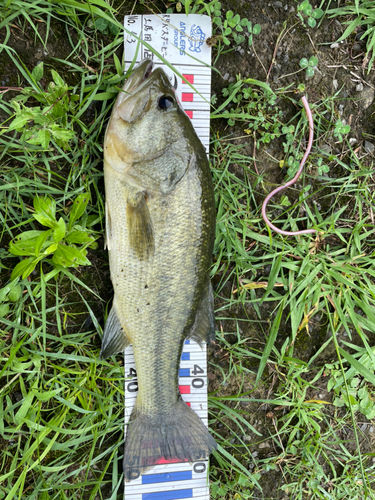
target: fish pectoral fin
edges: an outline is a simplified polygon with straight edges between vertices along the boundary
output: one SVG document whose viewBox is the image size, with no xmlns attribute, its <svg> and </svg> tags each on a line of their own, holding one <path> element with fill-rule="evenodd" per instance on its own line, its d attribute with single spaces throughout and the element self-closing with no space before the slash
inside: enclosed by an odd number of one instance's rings
<svg viewBox="0 0 375 500">
<path fill-rule="evenodd" d="M 201 345 L 204 342 L 210 343 L 215 340 L 215 329 L 214 306 L 214 300 L 212 286 L 210 282 L 206 288 L 206 292 L 204 297 L 197 312 L 194 324 L 188 337 L 194 340 Z"/>
<path fill-rule="evenodd" d="M 149 210 L 147 205 L 145 192 L 140 191 L 130 194 L 127 203 L 127 208 L 126 212 L 129 243 L 137 256 L 141 260 L 147 260 L 154 254 L 154 236 L 153 227 Z"/>
<path fill-rule="evenodd" d="M 124 350 L 130 343 L 127 337 L 123 328 L 120 323 L 114 306 L 113 305 L 108 317 L 105 326 L 103 335 L 102 342 L 100 357 L 102 360 L 116 353 Z"/>
</svg>

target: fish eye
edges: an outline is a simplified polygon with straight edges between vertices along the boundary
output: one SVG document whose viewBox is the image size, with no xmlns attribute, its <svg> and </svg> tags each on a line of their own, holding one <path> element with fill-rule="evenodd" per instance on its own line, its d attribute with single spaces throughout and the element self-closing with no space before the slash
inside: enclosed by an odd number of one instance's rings
<svg viewBox="0 0 375 500">
<path fill-rule="evenodd" d="M 159 109 L 165 110 L 169 109 L 174 106 L 174 100 L 171 96 L 165 95 L 164 95 L 159 98 L 158 105 Z"/>
</svg>

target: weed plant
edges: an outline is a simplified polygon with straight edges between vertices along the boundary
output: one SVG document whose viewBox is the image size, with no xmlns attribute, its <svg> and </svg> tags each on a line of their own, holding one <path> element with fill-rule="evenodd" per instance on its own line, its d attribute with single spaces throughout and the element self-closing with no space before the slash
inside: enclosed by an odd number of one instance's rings
<svg viewBox="0 0 375 500">
<path fill-rule="evenodd" d="M 0 95 L 0 161 L 0 208 L 2 247 L 0 253 L 0 446 L 1 450 L 0 499 L 122 499 L 123 391 L 123 357 L 99 361 L 100 337 L 111 293 L 106 257 L 103 253 L 103 186 L 101 165 L 103 134 L 112 101 L 124 79 L 121 57 L 122 31 L 115 9 L 102 0 L 89 3 L 66 0 L 27 2 L 16 0 L 7 3 L 0 14 L 0 27 L 6 35 L 0 49 L 18 71 L 17 89 L 7 88 Z M 317 235 L 287 238 L 269 233 L 262 220 L 259 206 L 270 189 L 266 174 L 256 170 L 245 144 L 237 145 L 231 136 L 214 136 L 211 143 L 211 161 L 217 207 L 217 226 L 212 273 L 216 296 L 217 338 L 210 368 L 221 383 L 209 398 L 211 427 L 220 446 L 211 463 L 212 498 L 259 498 L 264 478 L 283 476 L 282 492 L 291 499 L 359 499 L 372 494 L 374 464 L 361 436 L 361 422 L 373 419 L 375 293 L 373 261 L 375 250 L 373 213 L 375 209 L 373 168 L 357 158 L 347 141 L 348 125 L 338 121 L 333 97 L 313 105 L 316 139 L 302 184 L 270 203 L 273 220 L 281 229 L 316 228 Z M 288 167 L 284 175 L 291 177 L 303 153 L 303 138 L 307 136 L 307 120 L 301 109 L 286 121 L 281 104 L 299 106 L 290 89 L 271 89 L 268 85 L 241 75 L 223 91 L 223 102 L 212 109 L 212 119 L 230 126 L 241 126 L 247 138 L 256 137 L 256 155 L 275 140 L 283 144 L 284 158 L 274 158 L 275 166 Z M 170 10 L 207 13 L 216 19 L 216 57 L 249 39 L 259 30 L 233 13 L 224 13 L 219 1 L 171 3 Z M 68 59 L 49 59 L 49 64 L 28 67 L 11 46 L 13 25 L 25 33 L 30 27 L 36 42 L 46 47 L 56 28 L 64 29 L 71 45 Z M 346 155 L 321 154 L 323 145 L 337 140 L 348 149 Z M 323 17 L 304 2 L 298 12 L 303 22 Z M 302 354 L 309 335 L 317 339 L 317 349 L 307 360 Z M 260 443 L 271 451 L 262 456 Z M 242 41 L 244 28 L 250 37 Z"/>
<path fill-rule="evenodd" d="M 358 31 L 361 33 L 360 40 L 366 40 L 366 56 L 368 60 L 368 73 L 371 70 L 375 56 L 375 10 L 374 3 L 370 0 L 365 1 L 355 0 L 355 2 L 349 2 L 349 5 L 345 5 L 329 10 L 330 17 L 346 16 L 350 16 L 349 20 L 342 22 L 347 25 L 347 27 L 342 35 L 338 40 L 338 42 L 345 40 L 353 33 Z M 361 28 L 366 31 L 359 31 Z"/>
</svg>

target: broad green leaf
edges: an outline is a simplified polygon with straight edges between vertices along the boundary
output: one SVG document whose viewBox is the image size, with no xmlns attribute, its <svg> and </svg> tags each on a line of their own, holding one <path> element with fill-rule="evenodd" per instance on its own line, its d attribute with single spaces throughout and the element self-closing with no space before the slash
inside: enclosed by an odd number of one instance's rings
<svg viewBox="0 0 375 500">
<path fill-rule="evenodd" d="M 120 31 L 119 27 L 118 26 L 113 24 L 114 23 L 110 23 L 108 29 L 109 27 L 109 30 L 112 34 L 116 36 Z"/>
<path fill-rule="evenodd" d="M 44 149 L 47 149 L 49 145 L 51 135 L 49 131 L 47 129 L 43 128 L 39 130 L 38 137 L 40 143 Z"/>
<path fill-rule="evenodd" d="M 0 305 L 0 318 L 2 318 L 6 316 L 9 312 L 10 311 L 10 307 L 8 303 L 5 303 Z"/>
<path fill-rule="evenodd" d="M 316 18 L 314 19 L 319 19 L 323 16 L 324 12 L 322 9 L 318 8 L 317 8 L 315 9 L 314 9 L 312 13 L 312 17 Z"/>
<path fill-rule="evenodd" d="M 108 26 L 108 21 L 102 18 L 97 18 L 95 22 L 95 27 L 100 31 L 104 31 Z"/>
<path fill-rule="evenodd" d="M 36 83 L 40 81 L 43 76 L 44 69 L 43 64 L 43 62 L 40 62 L 32 71 L 32 75 Z"/>
<path fill-rule="evenodd" d="M 313 68 L 309 66 L 310 67 L 306 68 L 306 74 L 308 77 L 312 77 L 314 74 L 314 70 Z"/>
<path fill-rule="evenodd" d="M 8 295 L 8 299 L 12 302 L 17 302 L 20 298 L 22 294 L 22 289 L 21 285 L 16 285 L 9 291 Z"/>
<path fill-rule="evenodd" d="M 50 121 L 49 117 L 45 114 L 42 113 L 44 113 L 43 109 L 42 112 L 35 116 L 34 119 L 35 124 L 41 125 L 43 127 L 48 126 L 50 125 Z M 48 110 L 50 106 L 49 105 L 46 109 L 46 111 Z"/>
<path fill-rule="evenodd" d="M 55 138 L 64 142 L 68 142 L 73 139 L 75 135 L 74 131 L 64 129 L 57 125 L 51 126 L 51 130 L 52 134 Z"/>
<path fill-rule="evenodd" d="M 90 243 L 96 240 L 92 237 L 85 231 L 82 231 L 76 230 L 68 233 L 65 239 L 65 241 L 71 243 L 81 244 Z"/>
<path fill-rule="evenodd" d="M 245 39 L 246 38 L 242 35 L 237 35 L 236 38 L 236 40 L 235 40 L 237 44 L 241 44 Z"/>
<path fill-rule="evenodd" d="M 28 258 L 23 260 L 16 265 L 12 272 L 11 276 L 11 280 L 13 280 L 18 277 L 22 275 L 22 279 L 24 279 L 31 274 L 39 260 L 39 259 L 34 257 L 30 257 Z"/>
<path fill-rule="evenodd" d="M 66 115 L 67 112 L 66 108 L 61 101 L 54 103 L 53 107 L 49 109 L 48 114 L 50 115 L 49 118 L 51 119 L 57 120 L 61 118 Z"/>
<path fill-rule="evenodd" d="M 7 295 L 11 289 L 12 287 L 12 283 L 11 283 L 0 289 L 0 303 L 4 301 L 6 299 Z"/>
<path fill-rule="evenodd" d="M 313 28 L 315 27 L 317 23 L 316 24 L 316 20 L 312 17 L 309 17 L 307 21 L 308 25 Z"/>
<path fill-rule="evenodd" d="M 51 244 L 44 252 L 43 251 L 44 255 L 47 255 L 55 252 L 58 247 L 58 244 L 56 243 Z"/>
<path fill-rule="evenodd" d="M 303 12 L 306 16 L 310 16 L 312 12 L 313 8 L 312 7 L 308 2 L 303 8 L 302 10 Z"/>
<path fill-rule="evenodd" d="M 90 199 L 90 195 L 87 193 L 83 193 L 78 196 L 75 200 L 73 204 L 73 206 L 71 210 L 69 220 L 68 229 L 69 231 L 72 227 L 75 221 L 79 219 L 83 214 L 84 213 L 88 203 Z"/>
<path fill-rule="evenodd" d="M 62 217 L 61 216 L 55 227 L 53 234 L 53 238 L 55 242 L 55 243 L 59 243 L 64 237 L 66 233 L 66 226 L 64 221 Z"/>
<path fill-rule="evenodd" d="M 54 200 L 48 197 L 42 198 L 37 196 L 33 199 L 33 203 L 35 211 L 34 217 L 42 224 L 50 228 L 54 228 L 56 221 L 55 215 L 56 211 L 56 204 Z"/>
<path fill-rule="evenodd" d="M 261 31 L 261 26 L 258 24 L 254 25 L 254 26 L 252 31 L 254 35 L 258 35 Z"/>
<path fill-rule="evenodd" d="M 16 116 L 16 118 L 12 121 L 8 127 L 8 130 L 21 130 L 29 121 L 33 120 L 33 119 L 35 115 L 33 112 L 25 110 L 26 111 L 22 111 L 20 115 Z"/>
<path fill-rule="evenodd" d="M 309 60 L 308 62 L 307 58 L 303 58 L 301 59 L 299 64 L 301 68 L 307 68 L 309 64 Z"/>
<path fill-rule="evenodd" d="M 65 85 L 65 83 L 63 79 L 61 77 L 56 71 L 52 69 L 51 71 L 53 79 L 56 85 L 60 86 L 61 87 Z"/>
<path fill-rule="evenodd" d="M 52 230 L 46 230 L 48 231 L 43 231 L 38 237 L 35 242 L 35 246 L 34 250 L 35 256 L 38 256 L 41 250 L 47 239 L 50 235 Z"/>
<path fill-rule="evenodd" d="M 90 261 L 86 258 L 82 251 L 70 246 L 67 246 L 60 243 L 58 247 L 54 253 L 52 260 L 55 264 L 65 267 L 83 265 L 91 265 Z"/>
<path fill-rule="evenodd" d="M 9 248 L 9 252 L 14 255 L 21 256 L 27 256 L 35 254 L 35 247 L 38 237 L 45 231 L 35 231 L 31 231 L 23 232 L 12 241 L 10 243 Z"/>
</svg>

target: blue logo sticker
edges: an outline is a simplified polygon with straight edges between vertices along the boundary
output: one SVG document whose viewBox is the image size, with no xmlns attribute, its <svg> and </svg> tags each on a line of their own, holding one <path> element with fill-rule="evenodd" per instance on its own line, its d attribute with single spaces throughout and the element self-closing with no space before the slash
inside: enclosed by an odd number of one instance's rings
<svg viewBox="0 0 375 500">
<path fill-rule="evenodd" d="M 200 26 L 194 24 L 191 28 L 189 41 L 190 45 L 189 50 L 193 52 L 201 52 L 201 47 L 203 44 L 205 40 L 206 36 L 203 32 Z"/>
</svg>

